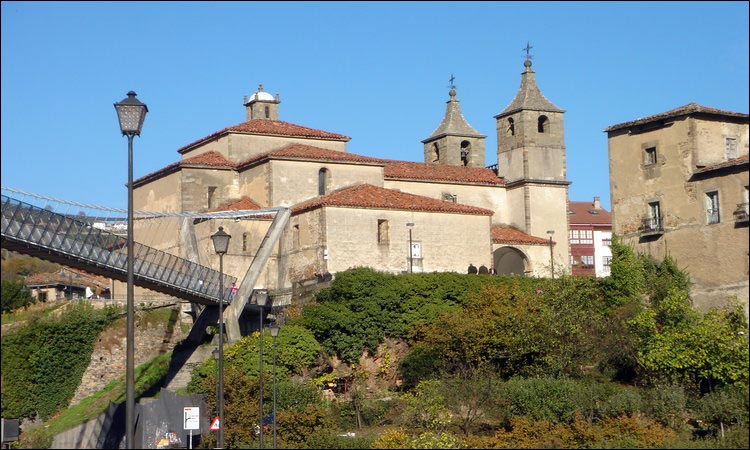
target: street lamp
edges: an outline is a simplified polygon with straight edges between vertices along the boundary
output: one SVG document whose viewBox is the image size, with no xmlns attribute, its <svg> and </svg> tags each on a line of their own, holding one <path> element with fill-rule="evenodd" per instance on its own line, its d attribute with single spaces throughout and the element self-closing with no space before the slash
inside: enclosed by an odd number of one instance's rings
<svg viewBox="0 0 750 450">
<path fill-rule="evenodd" d="M 119 124 L 122 134 L 128 138 L 128 184 L 127 241 L 127 312 L 126 353 L 126 428 L 125 433 L 127 450 L 134 448 L 134 405 L 135 401 L 134 380 L 134 295 L 133 280 L 134 264 L 133 260 L 134 252 L 133 227 L 133 137 L 140 134 L 147 111 L 147 106 L 135 98 L 137 94 L 133 91 L 129 91 L 126 98 L 114 105 L 118 115 Z"/>
<path fill-rule="evenodd" d="M 550 235 L 549 239 L 550 255 L 550 259 L 552 278 L 553 280 L 555 277 L 554 272 L 554 268 L 553 247 L 553 242 L 552 238 L 555 232 L 554 230 L 547 230 L 547 232 L 546 233 Z"/>
<path fill-rule="evenodd" d="M 275 321 L 274 324 L 270 326 L 270 333 L 273 339 L 273 449 L 277 449 L 276 432 L 276 394 L 277 390 L 276 377 L 276 338 L 279 334 L 280 328 Z"/>
<path fill-rule="evenodd" d="M 219 339 L 219 374 L 218 383 L 219 389 L 218 404 L 219 427 L 217 440 L 218 448 L 224 448 L 223 430 L 225 426 L 225 420 L 223 412 L 224 401 L 223 400 L 223 342 L 224 344 L 223 331 L 224 326 L 223 321 L 224 287 L 223 278 L 223 256 L 227 253 L 229 243 L 231 236 L 223 231 L 223 227 L 220 226 L 217 232 L 211 236 L 216 254 L 219 255 L 220 268 L 219 273 Z"/>
<path fill-rule="evenodd" d="M 259 349 L 259 400 L 260 420 L 259 429 L 259 448 L 263 450 L 263 377 L 263 308 L 267 304 L 269 297 L 267 289 L 253 289 L 251 304 L 257 305 L 259 309 L 259 330 L 260 334 Z"/>
<path fill-rule="evenodd" d="M 409 231 L 409 273 L 413 273 L 413 260 L 412 233 L 412 229 L 414 226 L 414 222 L 410 222 L 406 224 L 406 225 Z"/>
</svg>

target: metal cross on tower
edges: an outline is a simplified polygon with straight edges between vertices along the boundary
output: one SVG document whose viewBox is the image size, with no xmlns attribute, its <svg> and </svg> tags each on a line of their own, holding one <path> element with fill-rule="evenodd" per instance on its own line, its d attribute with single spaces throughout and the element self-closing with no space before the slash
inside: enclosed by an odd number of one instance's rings
<svg viewBox="0 0 750 450">
<path fill-rule="evenodd" d="M 454 83 L 455 79 L 455 77 L 452 73 L 451 76 L 449 80 L 450 82 L 450 86 L 448 86 L 452 89 L 456 89 L 454 88 L 456 87 Z"/>
<path fill-rule="evenodd" d="M 526 54 L 526 60 L 531 60 L 533 57 L 533 55 L 530 55 L 530 51 L 533 47 L 534 46 L 530 46 L 529 42 L 527 40 L 527 46 L 522 50 L 525 50 Z"/>
</svg>

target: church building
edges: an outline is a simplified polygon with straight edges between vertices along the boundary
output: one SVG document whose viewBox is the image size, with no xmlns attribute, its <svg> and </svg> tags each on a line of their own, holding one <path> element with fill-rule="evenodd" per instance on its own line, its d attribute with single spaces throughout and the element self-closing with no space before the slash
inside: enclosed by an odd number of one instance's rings
<svg viewBox="0 0 750 450">
<path fill-rule="evenodd" d="M 544 277 L 569 272 L 568 197 L 563 110 L 551 103 L 538 89 L 531 61 L 526 59 L 517 95 L 495 118 L 497 137 L 497 166 L 485 166 L 485 136 L 472 127 L 463 116 L 455 87 L 451 86 L 442 123 L 422 141 L 424 162 L 391 160 L 350 153 L 346 147 L 349 136 L 281 121 L 280 96 L 266 93 L 262 86 L 244 101 L 246 121 L 224 128 L 178 149 L 180 160 L 134 181 L 134 206 L 136 210 L 174 212 L 198 212 L 259 209 L 283 206 L 291 209 L 291 219 L 255 287 L 270 289 L 282 305 L 294 288 L 357 266 L 388 272 L 466 272 L 469 265 L 509 275 Z M 219 220 L 195 224 L 198 254 L 192 256 L 178 235 L 155 241 L 136 232 L 136 240 L 210 266 L 218 266 L 218 259 L 211 249 L 210 236 L 220 224 L 232 237 L 228 253 L 224 257 L 225 272 L 242 279 L 272 219 L 257 217 L 243 220 Z"/>
</svg>

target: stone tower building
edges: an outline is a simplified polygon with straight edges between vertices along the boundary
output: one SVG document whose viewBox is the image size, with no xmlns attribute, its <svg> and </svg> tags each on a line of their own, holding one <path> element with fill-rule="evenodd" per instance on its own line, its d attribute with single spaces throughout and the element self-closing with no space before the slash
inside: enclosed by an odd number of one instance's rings
<svg viewBox="0 0 750 450">
<path fill-rule="evenodd" d="M 268 93 L 263 91 L 262 84 L 259 84 L 258 90 L 251 98 L 245 97 L 244 105 L 246 108 L 246 120 L 248 121 L 256 119 L 259 120 L 278 120 L 279 116 L 278 111 L 278 104 L 280 103 L 280 99 L 278 93 L 275 97 Z"/>
<path fill-rule="evenodd" d="M 437 129 L 426 139 L 422 141 L 424 145 L 424 162 L 429 163 L 476 167 L 485 167 L 485 146 L 484 141 L 486 137 L 469 125 L 461 112 L 454 87 L 449 91 L 450 98 L 447 103 L 445 115 Z"/>
<path fill-rule="evenodd" d="M 555 258 L 565 259 L 569 253 L 567 236 L 568 186 L 572 183 L 566 180 L 566 156 L 564 140 L 564 111 L 553 104 L 542 94 L 536 83 L 531 61 L 526 59 L 520 87 L 512 102 L 500 114 L 496 115 L 498 175 L 504 178 L 511 222 L 528 234 L 536 236 L 548 235 L 559 242 Z"/>
</svg>

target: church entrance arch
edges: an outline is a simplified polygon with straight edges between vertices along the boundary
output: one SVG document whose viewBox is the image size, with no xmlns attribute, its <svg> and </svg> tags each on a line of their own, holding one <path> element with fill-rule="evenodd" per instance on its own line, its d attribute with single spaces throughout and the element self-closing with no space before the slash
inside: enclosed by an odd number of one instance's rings
<svg viewBox="0 0 750 450">
<path fill-rule="evenodd" d="M 503 247 L 493 251 L 493 263 L 498 275 L 511 275 L 524 276 L 528 269 L 528 259 L 524 253 L 513 247 Z"/>
</svg>

